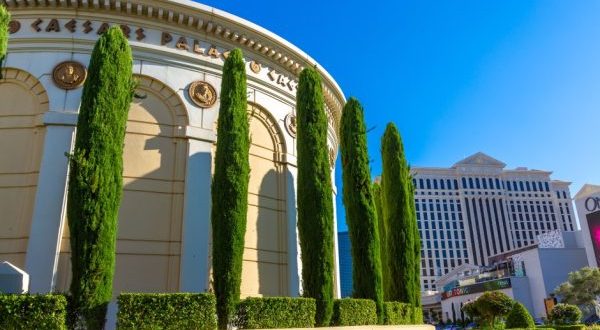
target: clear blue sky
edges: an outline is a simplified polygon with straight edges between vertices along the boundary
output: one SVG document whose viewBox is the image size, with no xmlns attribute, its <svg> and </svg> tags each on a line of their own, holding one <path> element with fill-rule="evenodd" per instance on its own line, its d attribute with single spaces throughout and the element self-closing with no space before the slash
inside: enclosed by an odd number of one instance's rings
<svg viewBox="0 0 600 330">
<path fill-rule="evenodd" d="M 575 194 L 584 183 L 600 184 L 600 9 L 600 0 L 511 0 L 483 1 L 479 0 L 341 1 L 306 0 L 299 2 L 265 1 L 226 1 L 206 0 L 201 2 L 247 19 L 279 35 L 310 54 L 334 77 L 347 97 L 356 96 L 365 108 L 367 125 L 375 128 L 368 134 L 373 176 L 381 172 L 380 139 L 387 122 L 394 121 L 402 133 L 409 162 L 414 166 L 447 166 L 480 150 L 508 164 L 509 169 L 519 166 L 555 171 L 551 178 L 572 181 L 571 194 Z M 340 165 L 338 160 L 338 230 L 346 230 L 341 194 Z"/>
</svg>

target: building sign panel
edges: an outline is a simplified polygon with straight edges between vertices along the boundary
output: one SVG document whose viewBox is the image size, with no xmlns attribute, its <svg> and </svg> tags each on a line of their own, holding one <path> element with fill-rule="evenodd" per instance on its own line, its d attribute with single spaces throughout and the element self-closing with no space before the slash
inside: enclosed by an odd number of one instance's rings
<svg viewBox="0 0 600 330">
<path fill-rule="evenodd" d="M 588 226 L 596 261 L 599 266 L 600 264 L 600 211 L 595 211 L 597 212 L 590 213 L 586 215 Z"/>
<path fill-rule="evenodd" d="M 483 282 L 465 286 L 454 288 L 454 289 L 442 292 L 441 299 L 444 300 L 457 296 L 461 296 L 489 291 L 499 290 L 506 289 L 511 287 L 511 283 L 510 278 L 504 278 L 495 280 Z"/>
</svg>

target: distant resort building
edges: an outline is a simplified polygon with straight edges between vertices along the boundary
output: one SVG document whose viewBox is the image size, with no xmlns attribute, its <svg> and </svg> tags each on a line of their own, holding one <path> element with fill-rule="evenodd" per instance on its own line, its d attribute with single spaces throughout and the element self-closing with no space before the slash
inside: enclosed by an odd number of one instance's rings
<svg viewBox="0 0 600 330">
<path fill-rule="evenodd" d="M 562 283 L 566 281 L 570 272 L 576 271 L 588 265 L 586 250 L 580 238 L 582 232 L 564 232 L 560 230 L 554 230 L 538 236 L 535 244 L 509 251 L 489 258 L 488 262 L 489 266 L 479 266 L 465 263 L 437 279 L 435 283 L 440 289 L 434 296 L 440 296 L 441 300 L 442 320 L 456 322 L 465 320 L 466 316 L 461 310 L 464 303 L 474 300 L 485 292 L 499 290 L 523 304 L 529 311 L 532 316 L 539 319 L 547 316 L 547 312 L 554 306 L 553 291 Z"/>
<path fill-rule="evenodd" d="M 317 67 L 323 79 L 325 106 L 328 118 L 328 137 L 330 164 L 333 170 L 338 149 L 338 128 L 345 97 L 333 78 L 307 54 L 275 34 L 236 16 L 189 0 L 43 1 L 2 1 L 11 13 L 8 57 L 3 64 L 0 88 L 0 207 L 2 211 L 0 231 L 0 261 L 6 261 L 26 271 L 30 277 L 29 289 L 33 293 L 68 291 L 71 273 L 69 233 L 65 211 L 68 163 L 65 153 L 71 152 L 88 62 L 96 40 L 112 25 L 120 26 L 132 47 L 134 78 L 138 81 L 137 95 L 130 108 L 124 147 L 124 191 L 119 215 L 114 296 L 122 292 L 205 292 L 211 287 L 211 182 L 223 62 L 233 48 L 242 48 L 247 70 L 248 115 L 251 135 L 248 223 L 246 234 L 241 289 L 242 296 L 298 296 L 301 291 L 301 267 L 296 222 L 296 93 L 299 73 L 306 67 Z M 339 297 L 339 278 L 336 267 L 335 295 Z"/>
<path fill-rule="evenodd" d="M 414 179 L 416 212 L 422 245 L 421 273 L 422 291 L 439 290 L 436 281 L 442 276 L 464 264 L 483 266 L 490 265 L 489 257 L 536 244 L 538 235 L 557 230 L 566 231 L 575 231 L 581 229 L 574 213 L 569 188 L 569 182 L 550 179 L 551 172 L 520 167 L 515 169 L 505 169 L 505 164 L 483 153 L 476 153 L 447 168 L 413 167 L 411 171 Z"/>
</svg>

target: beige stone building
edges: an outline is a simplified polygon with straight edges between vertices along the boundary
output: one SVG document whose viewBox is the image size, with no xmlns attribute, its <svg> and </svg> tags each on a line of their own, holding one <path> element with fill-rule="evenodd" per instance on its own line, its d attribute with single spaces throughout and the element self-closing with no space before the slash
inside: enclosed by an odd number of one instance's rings
<svg viewBox="0 0 600 330">
<path fill-rule="evenodd" d="M 124 192 L 119 218 L 114 292 L 203 292 L 210 287 L 210 188 L 221 80 L 221 68 L 229 50 L 238 47 L 244 51 L 248 77 L 248 112 L 251 130 L 251 175 L 248 200 L 249 206 L 243 269 L 242 292 L 244 296 L 294 296 L 300 293 L 300 259 L 296 225 L 296 172 L 295 100 L 298 74 L 304 67 L 318 65 L 308 55 L 276 35 L 238 17 L 188 0 L 0 0 L 14 16 L 10 26 L 9 53 L 0 83 L 0 260 L 8 261 L 30 273 L 30 292 L 62 292 L 68 290 L 70 278 L 69 233 L 65 214 L 68 164 L 65 154 L 71 152 L 85 72 L 95 40 L 110 26 L 119 25 L 128 37 L 134 56 L 134 74 L 139 83 L 136 94 L 145 96 L 132 102 L 128 118 L 124 160 Z M 337 130 L 344 95 L 331 76 L 321 68 L 329 126 L 330 157 L 333 165 L 338 146 Z"/>
</svg>

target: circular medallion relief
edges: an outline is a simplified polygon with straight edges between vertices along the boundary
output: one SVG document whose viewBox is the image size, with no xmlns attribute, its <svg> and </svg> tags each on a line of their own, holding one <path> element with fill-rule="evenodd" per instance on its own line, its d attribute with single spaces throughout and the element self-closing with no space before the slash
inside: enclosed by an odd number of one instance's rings
<svg viewBox="0 0 600 330">
<path fill-rule="evenodd" d="M 259 73 L 261 71 L 261 67 L 260 63 L 259 63 L 255 61 L 251 61 L 250 63 L 250 67 L 251 71 L 255 73 Z"/>
<path fill-rule="evenodd" d="M 83 84 L 85 80 L 87 75 L 87 71 L 85 67 L 80 63 L 73 61 L 67 61 L 59 64 L 54 68 L 53 73 L 53 79 L 56 85 L 61 88 L 66 90 L 70 90 L 75 89 L 79 87 Z"/>
<path fill-rule="evenodd" d="M 290 135 L 291 136 L 295 138 L 297 133 L 296 128 L 296 115 L 292 113 L 290 113 L 286 115 L 285 120 L 285 126 L 287 131 Z"/>
<path fill-rule="evenodd" d="M 217 97 L 216 91 L 213 86 L 203 81 L 194 81 L 190 86 L 188 91 L 190 99 L 198 106 L 204 108 L 208 108 L 215 104 Z"/>
<path fill-rule="evenodd" d="M 13 20 L 9 22 L 8 26 L 8 30 L 10 34 L 13 34 L 19 31 L 21 27 L 21 25 L 19 21 L 17 21 Z"/>
</svg>

